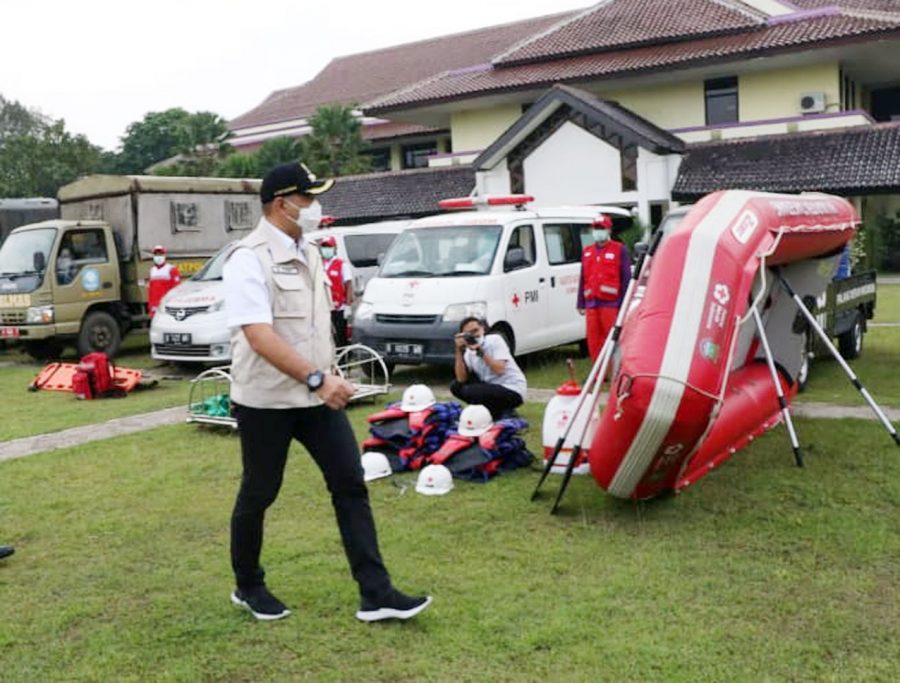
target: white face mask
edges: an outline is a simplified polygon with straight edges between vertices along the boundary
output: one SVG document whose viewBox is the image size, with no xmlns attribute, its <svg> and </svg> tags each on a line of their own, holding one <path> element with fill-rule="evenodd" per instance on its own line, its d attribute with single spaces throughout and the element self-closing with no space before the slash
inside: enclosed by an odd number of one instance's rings
<svg viewBox="0 0 900 683">
<path fill-rule="evenodd" d="M 321 250 L 322 257 L 327 260 L 329 260 L 333 257 L 335 253 L 335 249 L 332 247 L 322 247 Z"/>
<path fill-rule="evenodd" d="M 592 229 L 592 235 L 595 242 L 604 242 L 608 241 L 610 237 L 609 230 L 603 229 Z"/>
<path fill-rule="evenodd" d="M 322 208 L 320 203 L 316 199 L 307 207 L 301 208 L 289 202 L 285 202 L 292 207 L 298 210 L 298 216 L 292 219 L 302 231 L 311 231 L 317 229 L 322 219 Z"/>
<path fill-rule="evenodd" d="M 153 261 L 156 266 L 160 266 L 164 264 L 166 260 L 166 256 L 164 255 L 154 255 L 153 257 Z"/>
</svg>

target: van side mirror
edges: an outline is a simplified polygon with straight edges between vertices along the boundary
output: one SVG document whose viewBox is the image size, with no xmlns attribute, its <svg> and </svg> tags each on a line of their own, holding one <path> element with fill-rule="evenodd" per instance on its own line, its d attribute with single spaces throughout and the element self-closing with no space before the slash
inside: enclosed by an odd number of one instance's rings
<svg viewBox="0 0 900 683">
<path fill-rule="evenodd" d="M 504 271 L 514 270 L 520 268 L 529 264 L 525 257 L 525 250 L 521 247 L 510 247 L 507 251 L 504 257 Z"/>
<path fill-rule="evenodd" d="M 33 268 L 35 272 L 41 273 L 45 271 L 46 265 L 46 258 L 45 254 L 41 251 L 34 251 L 33 254 Z"/>
</svg>

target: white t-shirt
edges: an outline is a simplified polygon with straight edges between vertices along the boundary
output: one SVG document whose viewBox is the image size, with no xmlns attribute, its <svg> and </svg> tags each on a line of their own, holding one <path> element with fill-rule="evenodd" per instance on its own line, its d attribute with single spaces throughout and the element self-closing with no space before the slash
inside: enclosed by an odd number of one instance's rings
<svg viewBox="0 0 900 683">
<path fill-rule="evenodd" d="M 525 400 L 527 391 L 527 382 L 524 374 L 517 364 L 503 337 L 497 334 L 487 334 L 482 343 L 482 351 L 494 359 L 507 361 L 503 374 L 497 375 L 473 349 L 466 348 L 463 359 L 467 367 L 476 374 L 483 382 L 502 386 L 517 393 Z"/>
<path fill-rule="evenodd" d="M 251 249 L 239 248 L 227 259 L 223 269 L 223 278 L 225 297 L 225 308 L 228 327 L 234 329 L 244 325 L 257 323 L 272 324 L 273 320 L 271 304 L 262 265 Z M 275 239 L 281 241 L 289 249 L 296 252 L 298 260 L 307 264 L 306 252 L 307 242 L 303 237 L 297 242 L 263 218 L 259 224 L 275 234 Z"/>
</svg>

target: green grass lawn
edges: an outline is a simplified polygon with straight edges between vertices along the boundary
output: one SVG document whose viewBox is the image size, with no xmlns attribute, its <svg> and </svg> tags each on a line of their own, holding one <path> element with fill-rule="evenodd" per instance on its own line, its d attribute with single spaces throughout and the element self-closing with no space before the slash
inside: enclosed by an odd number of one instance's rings
<svg viewBox="0 0 900 683">
<path fill-rule="evenodd" d="M 585 477 L 574 479 L 560 516 L 547 514 L 559 478 L 551 477 L 543 500 L 528 502 L 538 471 L 509 472 L 484 485 L 461 482 L 447 497 L 423 497 L 412 491 L 412 474 L 374 482 L 370 488 L 385 556 L 397 584 L 406 590 L 433 592 L 435 605 L 411 623 L 366 625 L 354 621 L 356 599 L 321 479 L 302 449 L 295 447 L 281 496 L 269 515 L 264 559 L 271 586 L 296 612 L 284 622 L 260 624 L 229 603 L 228 519 L 240 472 L 238 439 L 184 424 L 0 464 L 0 542 L 15 542 L 18 554 L 0 564 L 0 655 L 3 681 L 789 681 L 895 681 L 900 637 L 900 457 L 878 426 L 858 421 L 798 421 L 808 462 L 805 470 L 795 468 L 783 427 L 769 434 L 682 495 L 642 505 L 611 499 Z M 539 448 L 542 406 L 530 403 L 523 411 L 532 422 L 529 445 Z M 370 406 L 350 411 L 359 436 Z"/>
<path fill-rule="evenodd" d="M 46 364 L 32 360 L 12 348 L 0 354 L 0 360 L 11 364 L 0 367 L 0 395 L 4 396 L 3 418 L 0 422 L 0 441 L 65 429 L 179 405 L 187 406 L 190 384 L 188 380 L 162 380 L 152 389 L 134 391 L 124 398 L 89 401 L 77 401 L 72 393 L 48 391 L 31 392 L 26 389 Z M 143 370 L 157 376 L 164 376 L 172 370 L 149 358 L 149 354 L 140 341 L 140 334 L 126 339 L 128 343 L 115 362 L 123 367 Z M 78 362 L 77 353 L 71 350 L 62 357 L 65 362 Z"/>
</svg>

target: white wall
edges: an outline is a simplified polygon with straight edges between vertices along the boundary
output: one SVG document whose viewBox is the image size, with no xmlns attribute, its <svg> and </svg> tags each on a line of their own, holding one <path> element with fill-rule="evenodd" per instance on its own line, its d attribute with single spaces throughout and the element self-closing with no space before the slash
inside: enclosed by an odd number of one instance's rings
<svg viewBox="0 0 900 683">
<path fill-rule="evenodd" d="M 674 182 L 680 160 L 680 155 L 659 156 L 644 149 L 638 151 L 638 191 L 623 191 L 621 187 L 621 167 L 618 149 L 608 144 L 574 124 L 566 123 L 525 160 L 525 192 L 535 196 L 536 204 L 547 205 L 606 203 L 637 204 L 643 222 L 649 222 L 649 203 L 653 201 L 666 201 L 670 199 L 670 190 Z"/>
</svg>

